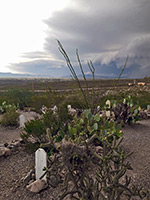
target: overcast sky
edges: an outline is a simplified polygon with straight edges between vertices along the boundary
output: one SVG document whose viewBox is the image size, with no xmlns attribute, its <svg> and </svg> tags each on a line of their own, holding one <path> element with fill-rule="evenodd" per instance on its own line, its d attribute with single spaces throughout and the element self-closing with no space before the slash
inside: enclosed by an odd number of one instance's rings
<svg viewBox="0 0 150 200">
<path fill-rule="evenodd" d="M 128 54 L 129 58 L 124 76 L 129 77 L 141 77 L 150 76 L 150 0 L 114 0 L 40 0 L 0 0 L 0 23 L 1 27 L 0 38 L 0 72 L 25 73 L 38 75 L 48 75 L 54 77 L 62 77 L 70 74 L 63 57 L 58 49 L 58 45 L 56 40 L 60 40 L 68 54 L 78 74 L 80 73 L 77 66 L 75 53 L 77 48 L 79 51 L 80 57 L 84 67 L 85 73 L 88 74 L 89 70 L 86 64 L 88 59 L 92 61 L 96 69 L 96 75 L 115 77 L 119 74 Z"/>
</svg>

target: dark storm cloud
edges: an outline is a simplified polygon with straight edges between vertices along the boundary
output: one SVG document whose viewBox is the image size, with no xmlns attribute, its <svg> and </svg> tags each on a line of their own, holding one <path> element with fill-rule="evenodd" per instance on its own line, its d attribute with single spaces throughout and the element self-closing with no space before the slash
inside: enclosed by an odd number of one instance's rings
<svg viewBox="0 0 150 200">
<path fill-rule="evenodd" d="M 130 0 L 127 1 L 121 0 L 112 1 L 108 0 L 95 1 L 77 1 L 74 7 L 69 7 L 62 11 L 56 12 L 52 17 L 44 21 L 48 26 L 50 30 L 47 37 L 45 45 L 45 49 L 51 52 L 57 52 L 57 49 L 55 39 L 56 38 L 62 41 L 69 53 L 74 54 L 74 49 L 77 48 L 79 49 L 81 54 L 95 54 L 111 50 L 117 50 L 132 40 L 144 34 L 150 33 L 150 25 L 149 21 L 150 17 L 150 1 Z"/>
<path fill-rule="evenodd" d="M 115 56 L 111 58 L 110 62 L 113 61 L 115 61 L 117 65 L 118 69 L 119 68 L 122 66 L 123 66 L 125 58 L 126 58 L 128 54 L 129 58 L 127 65 L 127 68 L 131 68 L 129 76 L 132 77 L 141 77 L 150 76 L 150 35 L 146 35 L 148 36 L 143 36 L 135 40 L 130 43 L 124 48 L 120 49 L 116 55 L 115 53 Z"/>
<path fill-rule="evenodd" d="M 112 1 L 108 0 L 98 1 L 80 1 L 78 0 L 72 7 L 68 7 L 65 11 L 57 12 L 52 17 L 45 21 L 51 31 L 50 31 L 46 40 L 45 47 L 46 51 L 52 52 L 60 58 L 57 47 L 55 43 L 54 36 L 62 42 L 73 61 L 75 58 L 75 48 L 78 48 L 82 59 L 91 59 L 95 62 L 99 62 L 99 68 L 101 69 L 101 73 L 110 71 L 110 68 L 117 72 L 112 66 L 108 66 L 112 61 L 115 62 L 115 67 L 119 68 L 123 66 L 127 55 L 129 55 L 128 67 L 132 67 L 128 71 L 128 77 L 136 77 L 145 76 L 146 74 L 150 74 L 150 25 L 149 21 L 150 19 L 150 1 L 130 0 L 125 1 L 121 0 Z M 98 70 L 100 74 L 100 70 Z"/>
<path fill-rule="evenodd" d="M 47 25 L 47 36 L 44 45 L 44 52 L 33 52 L 24 54 L 23 57 L 29 58 L 32 61 L 17 64 L 17 65 L 10 66 L 18 71 L 37 73 L 37 68 L 39 73 L 47 73 L 51 72 L 53 67 L 53 74 L 59 75 L 69 73 L 66 69 L 64 59 L 58 49 L 57 39 L 61 41 L 71 60 L 75 66 L 77 66 L 75 52 L 76 48 L 78 48 L 83 65 L 90 59 L 92 60 L 96 67 L 98 74 L 108 74 L 115 76 L 123 65 L 128 54 L 129 55 L 128 68 L 126 72 L 128 76 L 145 76 L 146 74 L 150 74 L 150 22 L 150 0 L 114 0 L 116 1 L 108 0 L 93 0 L 89 1 L 85 0 L 70 0 L 70 2 L 66 8 L 60 11 L 55 12 L 49 19 L 43 20 Z M 85 71 L 88 75 L 88 69 L 86 66 Z"/>
</svg>

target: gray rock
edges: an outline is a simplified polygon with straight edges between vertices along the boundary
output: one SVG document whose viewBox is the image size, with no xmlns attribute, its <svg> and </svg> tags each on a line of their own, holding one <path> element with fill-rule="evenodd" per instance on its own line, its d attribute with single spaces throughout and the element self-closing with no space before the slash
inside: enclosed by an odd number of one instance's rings
<svg viewBox="0 0 150 200">
<path fill-rule="evenodd" d="M 31 170 L 30 170 L 28 174 L 23 178 L 24 185 L 27 185 L 32 178 L 35 170 L 33 169 Z"/>
<path fill-rule="evenodd" d="M 9 148 L 5 147 L 0 147 L 0 157 L 6 157 L 11 155 L 11 150 Z"/>
<path fill-rule="evenodd" d="M 44 180 L 39 180 L 41 179 L 37 180 L 33 182 L 26 187 L 29 191 L 34 193 L 38 193 L 42 190 L 47 188 L 48 186 L 47 182 Z"/>
<path fill-rule="evenodd" d="M 21 145 L 20 141 L 17 141 L 12 144 L 16 147 L 22 146 Z"/>
<path fill-rule="evenodd" d="M 0 144 L 0 148 L 5 147 L 4 144 Z"/>
<path fill-rule="evenodd" d="M 20 141 L 18 140 L 16 141 L 11 142 L 8 146 L 10 149 L 14 149 L 14 150 L 18 149 L 21 145 Z"/>
<path fill-rule="evenodd" d="M 54 188 L 55 188 L 61 183 L 62 183 L 61 177 L 59 175 L 57 176 L 51 175 L 49 178 L 49 184 Z"/>
</svg>

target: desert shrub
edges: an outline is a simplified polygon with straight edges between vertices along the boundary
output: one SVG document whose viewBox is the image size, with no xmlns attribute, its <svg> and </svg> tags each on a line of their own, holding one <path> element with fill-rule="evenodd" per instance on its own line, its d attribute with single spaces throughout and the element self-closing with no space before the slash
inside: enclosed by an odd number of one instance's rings
<svg viewBox="0 0 150 200">
<path fill-rule="evenodd" d="M 67 126 L 68 122 L 72 120 L 72 117 L 68 111 L 67 106 L 63 104 L 62 104 L 58 106 L 58 110 L 55 113 L 50 110 L 45 114 L 43 116 L 43 120 L 45 127 L 49 129 L 49 134 L 51 138 L 55 140 L 55 142 L 60 142 L 64 137 L 67 130 Z"/>
<path fill-rule="evenodd" d="M 117 102 L 116 101 L 112 101 L 112 110 L 114 113 L 114 117 L 118 124 L 119 123 L 135 123 L 138 119 L 139 121 L 139 106 L 138 101 L 135 105 L 133 102 L 133 98 L 132 100 L 131 96 L 126 97 L 128 98 L 124 98 L 122 102 L 117 104 Z"/>
<path fill-rule="evenodd" d="M 19 114 L 17 113 L 15 108 L 14 107 L 11 107 L 7 108 L 6 112 L 3 114 L 1 122 L 0 122 L 2 126 L 17 126 L 18 124 L 18 120 Z"/>
<path fill-rule="evenodd" d="M 47 108 L 50 108 L 54 106 L 54 105 L 58 105 L 64 101 L 64 99 L 63 95 L 61 95 L 55 92 L 50 89 L 45 93 L 43 94 L 35 94 L 32 96 L 31 107 L 37 112 L 41 112 L 41 109 L 44 104 Z"/>
<path fill-rule="evenodd" d="M 91 137 L 96 134 L 97 141 L 98 139 L 100 144 L 104 138 L 100 137 L 103 135 L 107 135 L 105 136 L 109 137 L 109 140 L 112 141 L 112 135 L 115 135 L 117 139 L 122 136 L 121 126 L 116 124 L 113 120 L 114 119 L 108 120 L 104 117 L 100 117 L 98 114 L 94 115 L 92 114 L 90 110 L 87 110 L 83 112 L 79 118 L 76 115 L 73 120 L 68 123 L 68 131 L 66 135 L 66 137 L 72 141 L 80 142 Z"/>
<path fill-rule="evenodd" d="M 0 92 L 0 104 L 1 106 L 3 102 L 6 101 L 7 103 L 7 96 L 4 95 L 6 94 L 1 94 Z"/>
<path fill-rule="evenodd" d="M 6 112 L 7 110 L 11 108 L 15 110 L 18 109 L 18 105 L 16 106 L 13 104 L 9 104 L 5 101 L 3 102 L 2 103 L 0 107 L 0 113 L 2 114 Z"/>
<path fill-rule="evenodd" d="M 132 98 L 133 104 L 135 105 L 137 104 L 142 108 L 146 109 L 148 104 L 150 104 L 150 92 L 146 91 L 137 90 L 137 87 L 135 91 L 123 91 L 125 92 L 120 91 L 116 94 L 107 95 L 102 97 L 101 98 L 99 102 L 99 104 L 102 108 L 104 106 L 107 99 L 111 100 L 109 101 L 114 101 L 118 104 L 122 102 L 124 98 L 128 98 L 126 97 L 131 96 Z"/>
<path fill-rule="evenodd" d="M 25 126 L 24 131 L 22 131 L 20 135 L 24 142 L 25 142 L 26 146 L 26 150 L 29 152 L 34 152 L 39 148 L 41 143 L 44 142 L 45 144 L 46 140 L 46 129 L 42 120 L 38 119 L 34 119 L 36 120 L 32 120 L 26 123 Z"/>
<path fill-rule="evenodd" d="M 83 99 L 81 95 L 77 94 L 76 93 L 76 97 L 75 95 L 71 95 L 67 96 L 67 97 L 64 102 L 65 105 L 71 105 L 73 108 L 78 109 L 89 109 L 85 106 L 87 105 L 85 104 Z"/>
<path fill-rule="evenodd" d="M 51 136 L 54 140 L 55 137 L 55 140 L 60 142 L 64 137 L 66 128 L 67 126 L 67 122 L 72 119 L 71 115 L 68 113 L 68 109 L 64 105 L 60 105 L 55 113 L 50 109 L 44 114 L 42 119 L 31 120 L 31 121 L 25 124 L 24 132 L 21 135 L 21 136 L 28 144 L 33 142 L 30 139 L 32 138 L 34 143 L 38 142 L 40 146 L 41 144 L 43 147 L 43 144 L 50 142 L 51 138 L 50 140 Z M 49 132 L 46 131 L 48 128 Z M 48 146 L 47 144 L 45 148 Z"/>
<path fill-rule="evenodd" d="M 43 142 L 45 142 L 46 132 L 46 131 L 43 121 L 39 119 L 34 119 L 36 120 L 32 120 L 26 123 L 25 126 L 24 130 L 26 131 L 26 134 L 24 134 L 22 133 L 21 137 L 25 139 L 25 138 L 28 139 L 29 137 L 33 137 L 35 140 L 36 141 L 40 143 Z"/>
<path fill-rule="evenodd" d="M 9 90 L 6 94 L 8 99 L 8 103 L 13 104 L 17 105 L 15 106 L 19 105 L 19 107 L 21 110 L 25 107 L 28 107 L 31 102 L 32 93 L 28 90 L 24 89 L 13 89 Z"/>
<path fill-rule="evenodd" d="M 54 112 L 50 111 L 48 112 L 43 116 L 43 120 L 46 128 L 49 128 L 49 133 L 52 138 L 55 138 L 57 136 L 59 137 L 57 137 L 58 140 L 62 140 L 64 136 L 64 134 L 64 133 L 63 134 L 63 136 L 62 134 L 60 138 L 60 136 L 58 136 L 61 131 L 62 132 L 64 132 L 64 126 L 65 128 L 65 122 L 61 121 L 58 115 L 52 113 Z"/>
<path fill-rule="evenodd" d="M 72 117 L 70 113 L 69 114 L 67 106 L 63 103 L 59 105 L 58 108 L 57 115 L 58 113 L 59 119 L 63 122 L 67 122 L 72 119 Z"/>
<path fill-rule="evenodd" d="M 37 94 L 33 96 L 32 99 L 31 105 L 32 109 L 34 109 L 36 112 L 41 113 L 41 109 L 43 105 L 48 106 L 48 97 L 47 99 L 46 95 L 39 95 Z"/>
<path fill-rule="evenodd" d="M 143 91 L 139 91 L 137 94 L 133 94 L 132 96 L 134 104 L 135 103 L 138 101 L 139 104 L 141 108 L 142 108 L 146 109 L 148 104 L 150 104 L 150 92 Z"/>
</svg>

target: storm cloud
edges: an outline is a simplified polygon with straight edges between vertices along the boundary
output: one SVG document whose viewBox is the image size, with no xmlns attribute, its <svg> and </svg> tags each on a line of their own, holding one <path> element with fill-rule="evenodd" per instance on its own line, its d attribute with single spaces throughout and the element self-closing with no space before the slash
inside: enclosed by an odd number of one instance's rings
<svg viewBox="0 0 150 200">
<path fill-rule="evenodd" d="M 81 59 L 84 65 L 88 60 L 92 60 L 96 67 L 96 72 L 99 74 L 108 73 L 111 67 L 114 71 L 114 73 L 109 73 L 115 76 L 115 71 L 119 71 L 123 65 L 128 54 L 129 60 L 127 66 L 127 77 L 143 77 L 150 74 L 150 22 L 149 24 L 150 16 L 150 0 L 117 0 L 113 1 L 109 0 L 95 0 L 91 1 L 81 0 L 70 0 L 67 7 L 60 11 L 54 12 L 50 18 L 43 20 L 43 21 L 47 26 L 47 36 L 45 39 L 44 48 L 44 52 L 27 53 L 22 56 L 30 59 L 29 62 L 20 63 L 16 65 L 9 66 L 17 69 L 15 70 L 33 73 L 38 69 L 39 73 L 51 73 L 54 77 L 56 72 L 60 71 L 56 75 L 64 75 L 68 73 L 64 60 L 58 49 L 58 45 L 56 39 L 60 40 L 75 66 L 77 66 L 75 52 L 76 48 L 78 48 Z M 89 70 L 85 67 L 86 74 Z"/>
<path fill-rule="evenodd" d="M 126 56 L 127 57 L 128 55 L 129 57 L 127 65 L 127 68 L 131 68 L 130 71 L 129 77 L 145 77 L 146 75 L 150 75 L 150 35 L 146 35 L 148 36 L 142 36 L 129 43 L 128 45 L 122 48 L 117 51 L 112 51 L 105 53 L 104 53 L 97 58 L 97 60 L 100 60 L 101 64 L 104 65 L 108 65 L 112 62 L 115 62 L 118 69 L 124 65 Z"/>
</svg>

